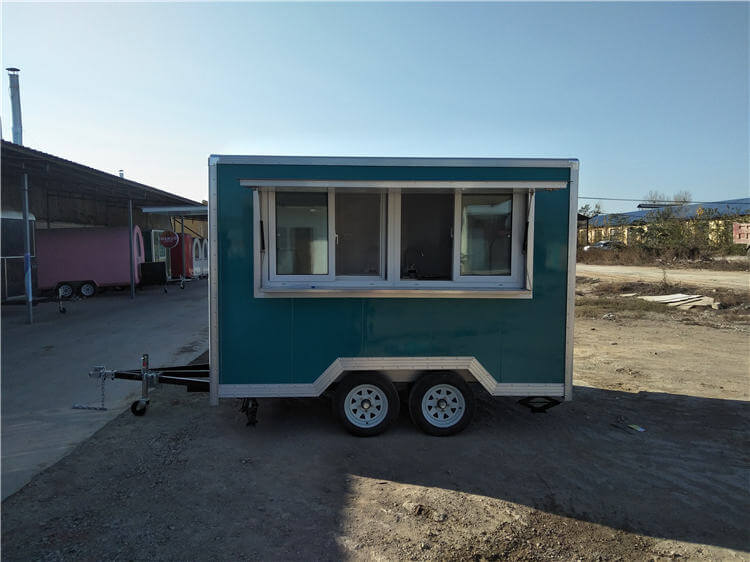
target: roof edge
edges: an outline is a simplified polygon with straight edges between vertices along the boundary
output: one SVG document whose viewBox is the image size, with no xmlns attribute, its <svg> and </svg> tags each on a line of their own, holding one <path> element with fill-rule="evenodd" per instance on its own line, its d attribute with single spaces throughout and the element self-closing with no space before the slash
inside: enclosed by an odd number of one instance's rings
<svg viewBox="0 0 750 562">
<path fill-rule="evenodd" d="M 289 156 L 267 155 L 227 155 L 211 154 L 209 158 L 209 165 L 225 164 L 266 165 L 314 165 L 347 166 L 395 166 L 470 167 L 553 167 L 579 169 L 579 159 L 571 158 L 492 158 L 444 157 L 344 157 L 322 156 Z"/>
</svg>

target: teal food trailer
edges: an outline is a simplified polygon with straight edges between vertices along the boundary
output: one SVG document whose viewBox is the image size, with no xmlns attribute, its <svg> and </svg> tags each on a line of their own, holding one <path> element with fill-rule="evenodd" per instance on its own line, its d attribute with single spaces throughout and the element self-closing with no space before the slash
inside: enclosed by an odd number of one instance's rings
<svg viewBox="0 0 750 562">
<path fill-rule="evenodd" d="M 210 298 L 210 400 L 215 406 L 221 398 L 315 397 L 332 390 L 336 412 L 346 429 L 359 436 L 383 432 L 399 413 L 399 389 L 408 396 L 409 413 L 416 426 L 433 435 L 456 434 L 468 424 L 474 411 L 473 387 L 494 396 L 537 397 L 551 404 L 572 398 L 573 329 L 578 161 L 573 159 L 398 158 L 215 156 L 209 158 Z"/>
</svg>

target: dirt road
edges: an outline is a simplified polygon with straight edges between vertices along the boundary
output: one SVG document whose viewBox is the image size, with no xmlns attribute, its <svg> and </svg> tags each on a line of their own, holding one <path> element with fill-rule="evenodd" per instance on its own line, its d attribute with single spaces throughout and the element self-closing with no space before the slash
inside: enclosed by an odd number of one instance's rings
<svg viewBox="0 0 750 562">
<path fill-rule="evenodd" d="M 66 302 L 67 314 L 60 314 L 55 303 L 40 304 L 34 308 L 34 326 L 26 325 L 24 306 L 2 306 L 2 498 L 23 487 L 35 474 L 57 461 L 119 414 L 139 392 L 136 386 L 111 386 L 107 393 L 110 410 L 97 412 L 70 408 L 75 403 L 99 405 L 100 389 L 85 376 L 91 367 L 98 365 L 120 368 L 137 365 L 141 354 L 149 349 L 153 365 L 189 362 L 208 343 L 206 280 L 188 283 L 185 289 L 171 288 L 166 295 L 158 286 L 139 290 L 135 300 L 131 301 L 125 292 L 108 292 L 89 299 Z M 160 345 L 154 345 L 155 333 Z"/>
<path fill-rule="evenodd" d="M 725 271 L 690 269 L 666 269 L 667 282 L 693 285 L 708 288 L 721 288 L 750 291 L 750 273 L 741 271 Z M 594 277 L 610 281 L 633 281 L 662 282 L 665 271 L 657 267 L 610 265 L 593 265 L 577 263 L 576 276 Z"/>
<path fill-rule="evenodd" d="M 325 399 L 261 400 L 258 426 L 247 428 L 234 400 L 210 409 L 206 397 L 167 387 L 160 388 L 146 417 L 136 418 L 126 412 L 2 504 L 3 560 L 127 559 L 378 560 L 593 560 L 750 559 L 748 468 L 750 464 L 747 326 L 719 329 L 661 317 L 630 318 L 618 311 L 613 320 L 581 318 L 576 323 L 576 384 L 574 401 L 535 416 L 510 399 L 480 398 L 477 416 L 467 431 L 453 438 L 428 437 L 415 430 L 405 414 L 385 435 L 370 439 L 353 438 L 341 431 Z M 642 425 L 644 432 L 631 431 L 626 424 Z"/>
</svg>

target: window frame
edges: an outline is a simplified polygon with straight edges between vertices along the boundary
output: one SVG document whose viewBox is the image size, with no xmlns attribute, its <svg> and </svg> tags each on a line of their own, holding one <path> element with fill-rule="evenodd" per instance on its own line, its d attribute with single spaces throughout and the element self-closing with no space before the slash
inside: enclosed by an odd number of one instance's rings
<svg viewBox="0 0 750 562">
<path fill-rule="evenodd" d="M 469 190 L 456 190 L 454 228 L 459 235 L 454 235 L 453 260 L 453 266 L 454 270 L 453 281 L 469 284 L 481 284 L 492 283 L 501 286 L 517 286 L 522 283 L 526 266 L 523 259 L 523 246 L 525 223 L 525 210 L 524 199 L 520 193 L 512 192 L 511 219 L 511 250 L 510 254 L 511 266 L 511 273 L 507 275 L 462 275 L 460 267 L 461 251 L 462 201 L 463 195 L 499 194 L 502 192 L 480 192 Z"/>
<path fill-rule="evenodd" d="M 326 192 L 327 198 L 327 274 L 298 275 L 292 274 L 277 274 L 277 259 L 276 228 L 277 224 L 276 209 L 276 191 L 292 191 L 296 192 L 300 190 L 287 190 L 281 189 L 268 192 L 268 229 L 271 236 L 267 236 L 269 252 L 268 251 L 269 281 L 283 285 L 289 283 L 295 284 L 304 282 L 315 283 L 335 280 L 335 255 L 333 246 L 334 240 L 333 226 L 335 218 L 335 200 L 333 187 L 326 189 L 310 189 L 303 192 L 315 193 Z"/>
<path fill-rule="evenodd" d="M 498 298 L 531 298 L 533 274 L 533 239 L 534 189 L 490 189 L 452 188 L 454 207 L 452 262 L 452 278 L 448 280 L 427 280 L 401 279 L 401 194 L 407 189 L 395 188 L 352 188 L 352 192 L 377 191 L 381 194 L 381 232 L 381 276 L 336 275 L 336 228 L 335 219 L 336 191 L 342 191 L 341 187 L 307 187 L 301 188 L 264 186 L 253 189 L 254 205 L 254 231 L 255 297 L 262 297 L 411 297 Z M 276 275 L 276 236 L 275 195 L 277 191 L 317 192 L 325 191 L 328 195 L 328 275 Z M 487 193 L 511 194 L 513 198 L 512 223 L 511 274 L 506 276 L 460 275 L 461 200 L 463 194 L 483 194 Z M 261 228 L 266 247 L 261 249 Z M 433 190 L 418 189 L 426 193 Z"/>
<path fill-rule="evenodd" d="M 379 225 L 380 225 L 379 268 L 380 274 L 376 276 L 370 275 L 358 275 L 346 274 L 338 275 L 334 272 L 334 280 L 374 282 L 387 280 L 388 252 L 387 245 L 388 235 L 387 237 L 388 227 L 387 220 L 388 194 L 386 190 L 364 189 L 359 189 L 354 193 L 377 193 L 379 196 L 379 210 L 380 214 Z M 336 231 L 335 216 L 334 212 L 334 236 L 335 240 L 333 261 L 335 270 L 336 252 L 338 248 L 338 232 Z M 333 199 L 335 200 L 337 193 L 347 193 L 345 191 L 333 189 Z M 335 212 L 335 202 L 334 203 L 334 210 Z"/>
</svg>

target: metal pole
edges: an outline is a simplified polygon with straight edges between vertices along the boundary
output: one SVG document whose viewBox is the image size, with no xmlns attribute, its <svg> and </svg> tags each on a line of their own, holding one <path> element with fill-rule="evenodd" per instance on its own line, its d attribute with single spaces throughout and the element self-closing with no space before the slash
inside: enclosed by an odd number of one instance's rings
<svg viewBox="0 0 750 562">
<path fill-rule="evenodd" d="M 184 229 L 184 217 L 181 217 L 181 282 L 186 278 L 185 261 L 185 253 L 186 249 Z"/>
<path fill-rule="evenodd" d="M 31 252 L 30 233 L 29 209 L 28 194 L 28 173 L 23 173 L 23 216 L 25 233 L 24 240 L 24 269 L 25 293 L 26 299 L 28 324 L 32 324 L 33 320 L 32 299 L 33 299 L 32 290 Z"/>
<path fill-rule="evenodd" d="M 135 283 L 134 260 L 133 233 L 133 209 L 132 200 L 128 200 L 128 214 L 129 236 L 129 244 L 130 254 L 129 258 L 130 264 L 130 298 L 134 300 L 135 294 Z"/>
</svg>

